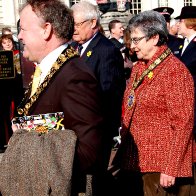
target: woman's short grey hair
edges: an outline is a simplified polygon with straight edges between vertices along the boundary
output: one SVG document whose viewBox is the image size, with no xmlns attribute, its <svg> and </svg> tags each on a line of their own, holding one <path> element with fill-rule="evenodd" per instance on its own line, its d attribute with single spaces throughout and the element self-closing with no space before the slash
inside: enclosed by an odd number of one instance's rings
<svg viewBox="0 0 196 196">
<path fill-rule="evenodd" d="M 44 22 L 48 22 L 51 24 L 55 34 L 58 38 L 63 39 L 69 40 L 72 38 L 74 30 L 74 21 L 71 9 L 68 8 L 62 1 L 58 0 L 27 0 L 26 2 L 20 10 L 20 12 L 28 5 L 30 5 L 37 16 L 43 19 Z"/>
<path fill-rule="evenodd" d="M 151 11 L 145 11 L 138 14 L 134 16 L 130 19 L 128 28 L 131 34 L 136 28 L 137 28 L 144 33 L 148 40 L 149 39 L 155 35 L 159 35 L 159 40 L 157 44 L 157 46 L 162 46 L 160 45 L 166 44 L 168 37 L 167 38 L 168 32 L 167 25 L 164 16 L 159 13 L 155 11 L 149 10 Z"/>
<path fill-rule="evenodd" d="M 100 20 L 100 13 L 99 8 L 98 6 L 86 1 L 81 1 L 78 3 L 74 4 L 71 8 L 73 12 L 80 14 L 83 20 L 87 20 L 96 19 L 98 24 L 99 24 Z"/>
</svg>

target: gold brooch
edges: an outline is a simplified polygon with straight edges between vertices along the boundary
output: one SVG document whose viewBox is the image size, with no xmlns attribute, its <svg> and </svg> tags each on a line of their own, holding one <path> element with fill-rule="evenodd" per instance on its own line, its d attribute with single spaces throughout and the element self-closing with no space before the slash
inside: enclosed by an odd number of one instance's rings
<svg viewBox="0 0 196 196">
<path fill-rule="evenodd" d="M 41 134 L 48 133 L 48 129 L 45 127 L 41 125 L 37 127 L 36 127 L 35 131 Z"/>
<path fill-rule="evenodd" d="M 92 53 L 92 51 L 88 51 L 87 53 L 87 57 L 90 57 Z"/>
<path fill-rule="evenodd" d="M 148 74 L 148 78 L 151 79 L 152 79 L 153 75 L 153 72 L 151 70 Z"/>
<path fill-rule="evenodd" d="M 180 49 L 184 46 L 182 45 L 180 45 L 179 48 Z"/>
</svg>

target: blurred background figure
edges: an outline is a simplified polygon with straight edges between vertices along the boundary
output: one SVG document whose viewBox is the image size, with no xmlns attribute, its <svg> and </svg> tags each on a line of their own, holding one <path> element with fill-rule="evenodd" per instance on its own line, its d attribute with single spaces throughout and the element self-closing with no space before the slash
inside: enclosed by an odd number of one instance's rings
<svg viewBox="0 0 196 196">
<path fill-rule="evenodd" d="M 137 57 L 135 52 L 131 50 L 131 47 L 130 32 L 128 28 L 127 27 L 124 31 L 123 41 L 124 43 L 125 48 L 123 52 L 124 52 L 124 64 L 125 74 L 125 78 L 127 79 L 127 83 L 130 77 L 131 71 L 134 64 L 137 60 Z"/>
<path fill-rule="evenodd" d="M 170 20 L 169 34 L 171 35 L 178 36 L 178 26 L 179 20 L 173 19 Z"/>
<path fill-rule="evenodd" d="M 19 104 L 22 99 L 23 95 L 23 90 L 22 75 L 21 71 L 20 60 L 19 51 L 15 49 L 14 41 L 12 35 L 10 34 L 3 34 L 0 39 L 0 45 L 3 51 L 13 51 L 13 60 L 15 72 L 15 78 L 11 78 L 1 79 L 0 82 L 0 87 L 2 91 L 0 98 L 0 135 L 1 133 L 0 142 L 0 149 L 3 151 L 5 149 L 4 147 L 7 143 L 12 134 L 11 123 L 11 119 L 16 112 L 16 108 Z"/>
<path fill-rule="evenodd" d="M 122 21 L 117 20 L 113 20 L 109 22 L 108 26 L 110 33 L 110 41 L 112 41 L 112 42 L 115 46 L 121 50 L 123 50 L 124 46 L 123 41 L 123 36 L 124 28 L 122 23 L 120 22 Z"/>
<path fill-rule="evenodd" d="M 19 50 L 20 47 L 19 44 L 17 36 L 15 36 L 9 27 L 6 27 L 2 28 L 2 35 L 9 35 L 7 34 L 12 35 L 14 41 L 14 45 L 15 49 Z"/>
<path fill-rule="evenodd" d="M 131 53 L 130 44 L 130 36 L 129 31 L 128 31 L 124 28 L 122 23 L 118 20 L 113 20 L 109 22 L 108 26 L 110 33 L 110 41 L 121 51 L 124 61 L 124 69 L 125 79 L 128 80 L 130 76 L 132 65 L 133 67 L 133 62 L 135 61 L 136 57 L 132 51 Z"/>
<path fill-rule="evenodd" d="M 162 16 L 163 15 L 166 21 L 167 25 L 168 33 L 170 30 L 170 25 L 171 15 L 173 14 L 174 10 L 173 8 L 169 7 L 159 7 L 152 10 L 159 12 Z M 178 38 L 175 36 L 169 33 L 168 35 L 168 39 L 167 44 L 169 48 L 170 48 L 173 53 L 174 53 L 174 50 L 175 52 L 178 48 L 179 42 L 180 44 L 182 40 L 179 38 Z"/>
</svg>

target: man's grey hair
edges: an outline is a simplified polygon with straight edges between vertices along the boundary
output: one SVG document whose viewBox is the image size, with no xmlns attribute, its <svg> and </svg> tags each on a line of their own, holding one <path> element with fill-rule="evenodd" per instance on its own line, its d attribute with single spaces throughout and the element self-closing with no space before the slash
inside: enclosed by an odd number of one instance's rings
<svg viewBox="0 0 196 196">
<path fill-rule="evenodd" d="M 149 11 L 145 11 L 138 14 L 134 16 L 130 19 L 128 28 L 131 34 L 136 28 L 137 28 L 144 33 L 148 40 L 149 39 L 155 35 L 159 35 L 159 40 L 157 44 L 159 46 L 164 44 L 167 42 L 168 36 L 167 38 L 168 32 L 167 25 L 164 16 L 157 12 L 152 10 Z"/>
<path fill-rule="evenodd" d="M 74 4 L 71 8 L 73 12 L 80 14 L 83 20 L 87 20 L 96 19 L 98 24 L 100 23 L 100 14 L 98 6 L 91 3 L 87 1 L 81 1 L 78 3 Z"/>
</svg>

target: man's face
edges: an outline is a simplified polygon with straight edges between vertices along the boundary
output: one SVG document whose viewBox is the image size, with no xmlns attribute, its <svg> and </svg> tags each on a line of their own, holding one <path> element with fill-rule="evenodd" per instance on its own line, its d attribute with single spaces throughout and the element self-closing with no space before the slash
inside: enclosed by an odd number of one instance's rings
<svg viewBox="0 0 196 196">
<path fill-rule="evenodd" d="M 114 28 L 112 30 L 111 28 L 112 34 L 113 34 L 115 38 L 119 39 L 124 36 L 123 35 L 124 28 L 122 24 L 123 23 L 116 23 Z"/>
<path fill-rule="evenodd" d="M 80 14 L 75 13 L 73 14 L 74 18 L 74 29 L 73 40 L 79 43 L 80 44 L 82 44 L 89 40 L 93 35 L 94 33 L 93 26 L 94 28 L 94 22 L 96 21 L 92 20 L 86 20 L 81 17 Z"/>
<path fill-rule="evenodd" d="M 45 50 L 44 45 L 43 35 L 44 33 L 44 28 L 42 27 L 44 23 L 42 19 L 37 17 L 37 16 L 32 10 L 31 6 L 29 5 L 27 5 L 22 11 L 20 15 L 20 32 L 18 36 L 18 37 L 22 42 L 24 46 L 23 56 L 31 61 L 35 62 L 40 63 L 43 58 L 43 51 Z"/>
</svg>

